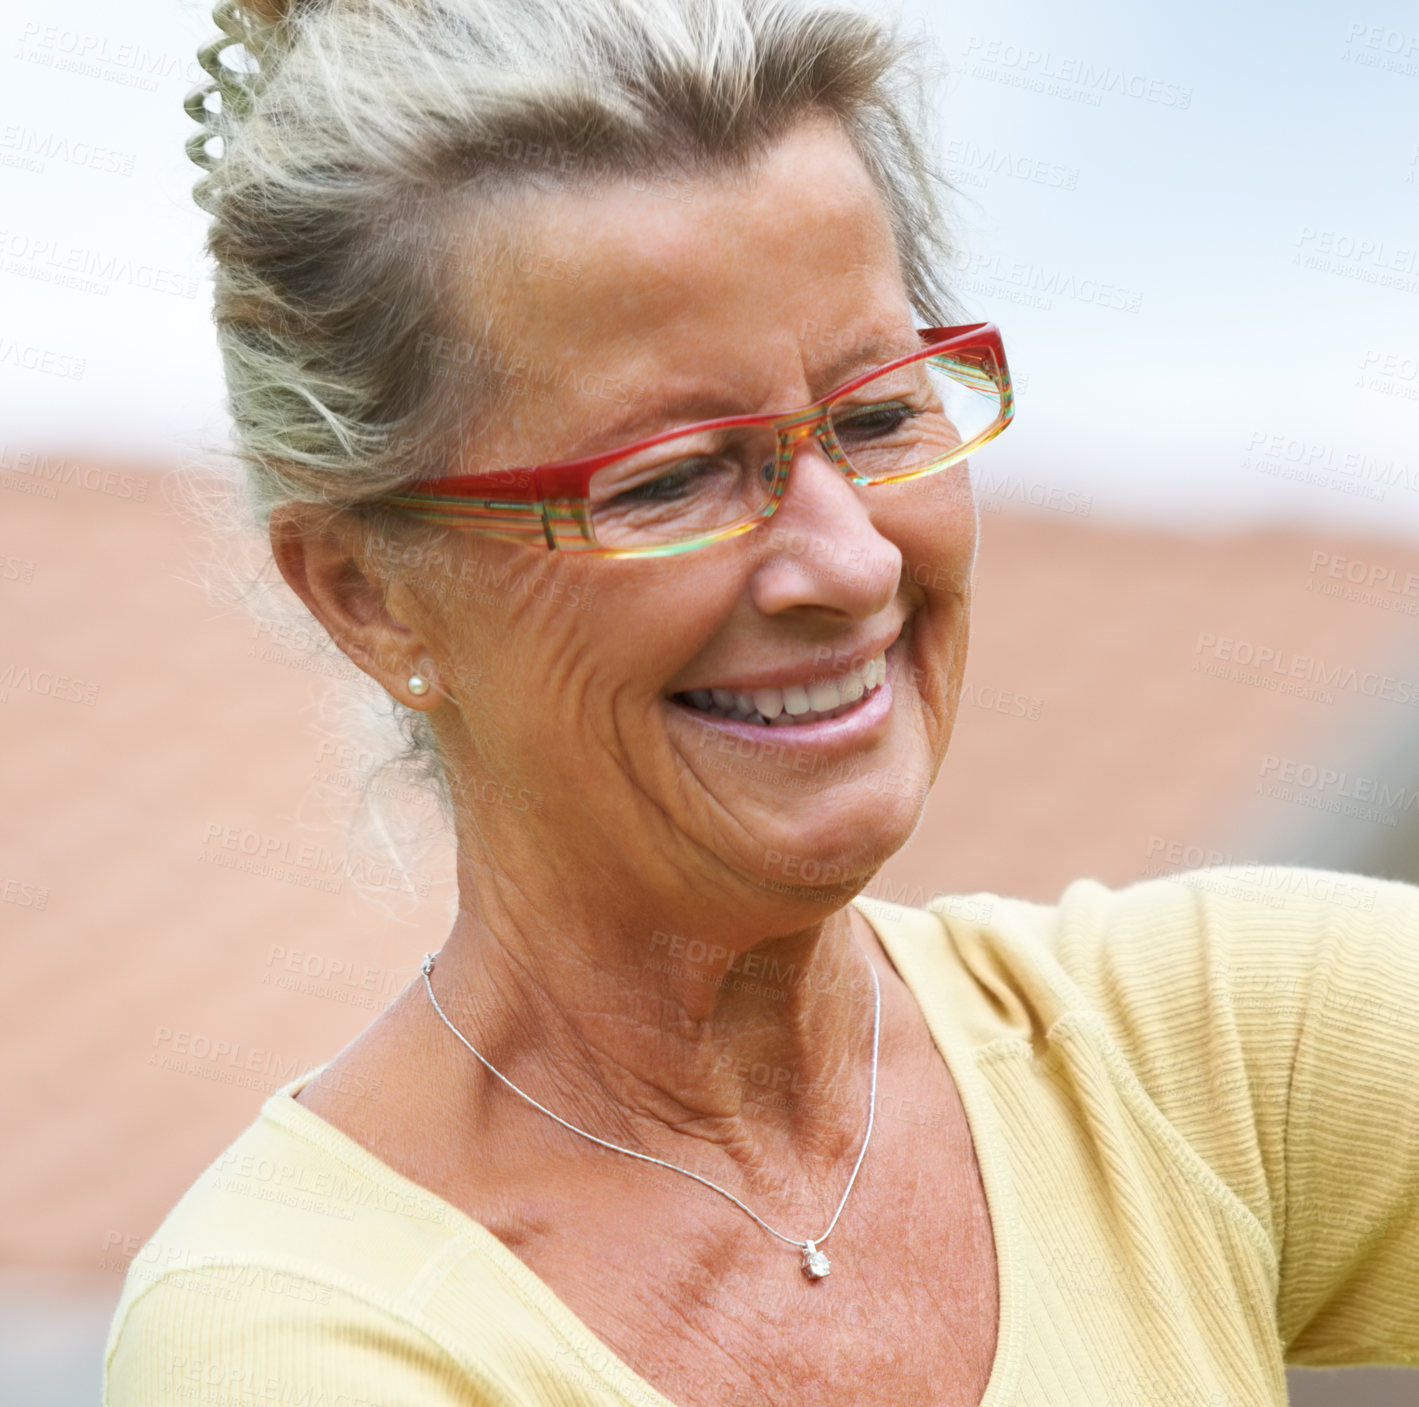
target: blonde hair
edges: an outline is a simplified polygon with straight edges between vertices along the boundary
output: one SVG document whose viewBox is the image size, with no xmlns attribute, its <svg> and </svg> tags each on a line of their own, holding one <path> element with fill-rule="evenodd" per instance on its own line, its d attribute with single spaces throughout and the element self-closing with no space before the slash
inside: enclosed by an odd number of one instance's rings
<svg viewBox="0 0 1419 1407">
<path fill-rule="evenodd" d="M 742 169 L 798 119 L 824 112 L 839 122 L 882 194 L 912 306 L 929 326 L 958 321 L 943 275 L 951 253 L 937 196 L 948 184 L 932 171 L 918 134 L 928 119 L 923 48 L 861 11 L 806 0 L 223 0 L 212 11 L 221 35 L 198 53 L 213 81 L 189 94 L 186 110 L 202 124 L 187 149 L 204 171 L 193 197 L 212 218 L 206 247 L 214 260 L 214 312 L 249 526 L 264 528 L 276 506 L 296 500 L 352 510 L 445 464 L 497 391 L 463 368 L 460 384 L 434 352 L 441 338 L 476 348 L 492 341 L 493 310 L 476 309 L 469 325 L 453 326 L 444 290 L 455 250 L 478 256 L 478 215 L 503 193 L 631 175 L 688 176 L 708 170 Z M 424 713 L 401 719 L 407 760 L 421 756 L 448 799 Z"/>
</svg>

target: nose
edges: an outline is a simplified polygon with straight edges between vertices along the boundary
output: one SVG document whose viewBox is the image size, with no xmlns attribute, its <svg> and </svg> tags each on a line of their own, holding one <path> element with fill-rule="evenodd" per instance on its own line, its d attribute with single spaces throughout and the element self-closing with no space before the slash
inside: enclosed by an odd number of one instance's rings
<svg viewBox="0 0 1419 1407">
<path fill-rule="evenodd" d="M 855 488 L 831 458 L 811 426 L 795 427 L 787 486 L 777 509 L 756 534 L 761 555 L 751 586 L 756 606 L 767 615 L 796 609 L 812 610 L 847 619 L 867 619 L 887 608 L 895 597 L 902 571 L 902 550 L 875 527 L 866 496 L 872 490 Z"/>
</svg>

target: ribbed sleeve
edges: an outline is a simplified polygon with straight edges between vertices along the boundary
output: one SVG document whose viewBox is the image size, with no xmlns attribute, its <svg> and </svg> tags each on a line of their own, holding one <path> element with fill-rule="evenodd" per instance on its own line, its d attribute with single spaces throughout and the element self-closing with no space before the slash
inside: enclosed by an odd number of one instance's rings
<svg viewBox="0 0 1419 1407">
<path fill-rule="evenodd" d="M 1285 1224 L 1282 1248 L 1279 1323 L 1291 1363 L 1310 1365 L 1385 1363 L 1419 1366 L 1419 888 L 1380 884 L 1365 887 L 1374 907 L 1324 910 L 1319 966 L 1311 976 L 1303 1025 L 1289 1077 L 1285 1155 Z"/>
<path fill-rule="evenodd" d="M 1057 909 L 1054 951 L 1155 1105 L 1265 1227 L 1278 1261 L 1277 1329 L 1289 1364 L 1315 1366 L 1372 1363 L 1419 1365 L 1419 887 L 1316 870 L 1247 866 L 1197 872 L 1112 892 L 1089 882 L 1072 885 Z"/>
</svg>

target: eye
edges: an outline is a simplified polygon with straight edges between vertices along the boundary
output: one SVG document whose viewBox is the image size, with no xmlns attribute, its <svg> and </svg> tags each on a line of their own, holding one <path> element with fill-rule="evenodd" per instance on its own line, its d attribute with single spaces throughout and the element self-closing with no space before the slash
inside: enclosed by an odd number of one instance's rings
<svg viewBox="0 0 1419 1407">
<path fill-rule="evenodd" d="M 680 461 L 664 472 L 641 484 L 616 494 L 610 502 L 618 504 L 667 502 L 685 497 L 697 482 L 720 467 L 715 462 L 704 459 L 689 459 Z"/>
<path fill-rule="evenodd" d="M 867 435 L 884 435 L 892 433 L 917 416 L 917 411 L 899 402 L 886 402 L 850 410 L 834 421 L 835 430 Z"/>
</svg>

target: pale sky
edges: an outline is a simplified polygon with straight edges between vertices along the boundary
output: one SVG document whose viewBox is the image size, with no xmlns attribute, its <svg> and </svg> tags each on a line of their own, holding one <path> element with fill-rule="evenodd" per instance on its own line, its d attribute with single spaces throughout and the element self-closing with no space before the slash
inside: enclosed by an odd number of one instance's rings
<svg viewBox="0 0 1419 1407">
<path fill-rule="evenodd" d="M 999 323 L 1020 385 L 1017 422 L 975 461 L 982 491 L 1013 501 L 1089 501 L 1092 517 L 1167 524 L 1301 523 L 1419 537 L 1419 16 L 1410 0 L 1163 6 L 1006 0 L 989 8 L 903 0 L 869 7 L 927 31 L 948 71 L 938 91 L 936 146 L 960 192 L 951 218 L 962 254 L 955 276 L 971 316 Z M 183 95 L 202 77 L 194 50 L 215 33 L 205 6 L 169 0 L 19 0 L 0 21 L 0 468 L 20 449 L 78 447 L 186 461 L 227 436 L 223 391 L 210 321 L 203 215 L 192 203 Z"/>
</svg>

